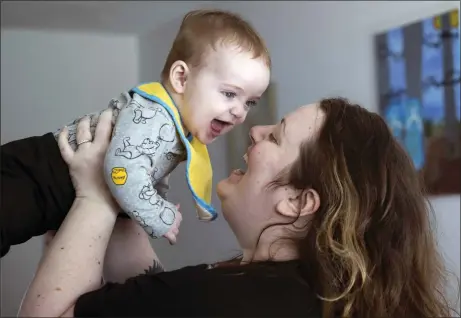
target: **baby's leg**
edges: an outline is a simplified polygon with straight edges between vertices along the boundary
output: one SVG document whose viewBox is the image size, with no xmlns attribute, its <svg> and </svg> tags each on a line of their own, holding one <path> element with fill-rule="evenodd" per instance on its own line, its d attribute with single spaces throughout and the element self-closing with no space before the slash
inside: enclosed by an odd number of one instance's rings
<svg viewBox="0 0 461 318">
<path fill-rule="evenodd" d="M 61 156 L 57 141 L 60 130 L 53 133 L 49 133 L 42 136 L 27 138 L 11 142 L 1 146 L 1 190 L 0 229 L 0 257 L 6 255 L 11 246 L 23 243 L 35 236 L 40 236 L 50 230 L 57 230 L 67 214 L 75 198 L 75 192 L 69 174 L 68 168 Z M 75 151 L 77 147 L 75 133 L 80 118 L 68 125 L 69 131 L 69 143 Z M 118 99 L 111 101 L 109 107 L 113 108 L 113 123 L 120 112 L 117 104 L 130 98 L 128 94 L 123 94 Z M 93 135 L 101 112 L 91 113 L 91 130 Z"/>
<path fill-rule="evenodd" d="M 42 136 L 27 138 L 11 142 L 1 146 L 1 207 L 0 211 L 1 257 L 6 255 L 11 246 L 23 243 L 35 236 L 39 236 L 50 230 L 57 230 L 64 219 L 72 204 L 75 196 L 67 165 L 62 158 L 57 143 L 53 134 L 49 133 Z"/>
</svg>

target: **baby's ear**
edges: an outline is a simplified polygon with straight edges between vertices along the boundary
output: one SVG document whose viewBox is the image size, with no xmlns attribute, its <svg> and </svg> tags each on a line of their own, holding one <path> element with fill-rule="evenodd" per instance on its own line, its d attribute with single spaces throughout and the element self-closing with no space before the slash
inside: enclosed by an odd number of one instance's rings
<svg viewBox="0 0 461 318">
<path fill-rule="evenodd" d="M 178 60 L 173 63 L 170 69 L 169 79 L 171 86 L 176 93 L 179 94 L 183 94 L 185 90 L 186 83 L 188 74 L 189 74 L 189 69 L 187 65 L 184 61 Z"/>
<path fill-rule="evenodd" d="M 277 213 L 287 217 L 294 218 L 302 217 L 308 215 L 312 214 L 316 212 L 320 206 L 320 198 L 317 192 L 313 189 L 309 189 L 302 191 L 288 190 L 285 198 L 281 200 L 277 203 L 276 208 Z"/>
</svg>

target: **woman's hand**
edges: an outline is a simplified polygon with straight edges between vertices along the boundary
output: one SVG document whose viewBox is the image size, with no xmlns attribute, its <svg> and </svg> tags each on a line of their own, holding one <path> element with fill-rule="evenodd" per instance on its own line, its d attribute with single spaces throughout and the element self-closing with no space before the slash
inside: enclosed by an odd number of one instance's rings
<svg viewBox="0 0 461 318">
<path fill-rule="evenodd" d="M 100 115 L 99 122 L 96 128 L 94 139 L 92 138 L 90 128 L 90 117 L 83 118 L 78 124 L 76 138 L 78 151 L 74 151 L 69 144 L 68 139 L 68 131 L 65 127 L 59 136 L 58 142 L 62 157 L 69 167 L 69 170 L 76 193 L 76 198 L 83 198 L 98 202 L 108 203 L 113 205 L 114 201 L 105 182 L 103 174 L 103 167 L 105 155 L 108 148 L 112 132 L 112 112 L 109 108 Z"/>
</svg>

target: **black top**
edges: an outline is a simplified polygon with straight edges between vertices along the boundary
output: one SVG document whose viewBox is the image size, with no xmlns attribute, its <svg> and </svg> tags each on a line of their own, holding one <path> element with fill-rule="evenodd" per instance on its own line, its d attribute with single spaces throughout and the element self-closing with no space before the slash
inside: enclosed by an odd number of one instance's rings
<svg viewBox="0 0 461 318">
<path fill-rule="evenodd" d="M 320 303 L 315 295 L 301 278 L 298 268 L 298 261 L 265 263 L 254 266 L 244 266 L 224 267 L 209 269 L 207 265 L 192 266 L 169 272 L 164 272 L 157 274 L 145 274 L 128 279 L 124 284 L 108 283 L 100 289 L 83 295 L 77 300 L 74 313 L 75 317 L 102 316 L 138 316 L 161 317 L 173 316 L 189 317 L 193 316 L 208 317 L 222 317 L 226 316 L 239 317 L 320 317 Z"/>
</svg>

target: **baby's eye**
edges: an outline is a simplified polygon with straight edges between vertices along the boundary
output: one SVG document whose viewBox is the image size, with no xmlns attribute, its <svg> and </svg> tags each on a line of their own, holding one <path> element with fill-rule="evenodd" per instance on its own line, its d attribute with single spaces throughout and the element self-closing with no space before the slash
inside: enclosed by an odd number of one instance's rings
<svg viewBox="0 0 461 318">
<path fill-rule="evenodd" d="M 249 107 L 253 107 L 257 105 L 257 102 L 254 100 L 249 100 L 251 101 L 247 101 L 246 105 Z"/>
<path fill-rule="evenodd" d="M 269 140 L 277 144 L 277 141 L 274 135 L 272 134 L 273 133 L 269 134 Z"/>
<path fill-rule="evenodd" d="M 222 94 L 227 98 L 231 99 L 235 97 L 236 95 L 236 93 L 227 91 L 223 91 Z"/>
</svg>

